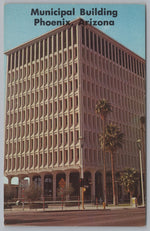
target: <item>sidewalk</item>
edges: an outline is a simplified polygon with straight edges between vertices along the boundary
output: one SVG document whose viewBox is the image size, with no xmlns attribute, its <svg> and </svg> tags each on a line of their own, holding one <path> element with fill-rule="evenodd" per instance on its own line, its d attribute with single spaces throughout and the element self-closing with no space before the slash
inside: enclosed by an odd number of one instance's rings
<svg viewBox="0 0 150 231">
<path fill-rule="evenodd" d="M 31 209 L 25 207 L 23 210 L 23 207 L 17 207 L 9 209 L 5 209 L 4 211 L 5 213 L 20 212 L 42 212 L 59 211 L 64 211 L 62 212 L 69 211 L 77 211 L 94 210 L 113 210 L 132 209 L 136 207 L 129 205 L 120 205 L 114 206 L 110 204 L 111 205 L 106 206 L 106 208 L 104 209 L 102 205 L 98 205 L 98 206 L 94 204 L 84 204 L 84 210 L 82 209 L 82 205 L 78 206 L 70 206 L 54 205 L 49 205 L 48 208 Z M 138 206 L 135 208 L 139 208 L 144 206 Z"/>
</svg>

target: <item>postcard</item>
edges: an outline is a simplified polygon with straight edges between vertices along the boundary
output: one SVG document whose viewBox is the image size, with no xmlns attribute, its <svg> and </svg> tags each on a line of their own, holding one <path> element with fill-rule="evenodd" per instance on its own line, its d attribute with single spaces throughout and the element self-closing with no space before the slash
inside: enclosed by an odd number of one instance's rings
<svg viewBox="0 0 150 231">
<path fill-rule="evenodd" d="M 4 175 L 5 179 L 4 192 L 4 225 L 43 226 L 146 226 L 146 220 L 145 208 L 146 204 L 146 124 L 145 104 L 146 98 L 145 22 L 145 5 L 133 4 L 6 4 L 4 8 L 5 19 L 4 23 L 5 89 L 5 126 L 4 149 Z"/>
</svg>

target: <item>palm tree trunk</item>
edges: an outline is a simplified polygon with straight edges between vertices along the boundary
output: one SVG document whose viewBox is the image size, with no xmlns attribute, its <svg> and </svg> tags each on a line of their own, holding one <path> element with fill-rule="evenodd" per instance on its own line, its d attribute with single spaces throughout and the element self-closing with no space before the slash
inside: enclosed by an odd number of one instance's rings
<svg viewBox="0 0 150 231">
<path fill-rule="evenodd" d="M 112 174 L 112 181 L 113 195 L 113 204 L 116 205 L 116 198 L 115 185 L 115 181 L 114 168 L 114 163 L 113 152 L 111 152 L 111 160 Z"/>
<path fill-rule="evenodd" d="M 103 117 L 103 160 L 104 164 L 103 175 L 104 179 L 103 177 L 104 181 L 104 200 L 106 206 L 107 204 L 107 200 L 106 185 L 106 168 L 105 153 L 105 120 Z"/>
<path fill-rule="evenodd" d="M 132 191 L 129 191 L 130 197 L 130 205 L 132 205 L 132 201 L 133 193 Z"/>
</svg>

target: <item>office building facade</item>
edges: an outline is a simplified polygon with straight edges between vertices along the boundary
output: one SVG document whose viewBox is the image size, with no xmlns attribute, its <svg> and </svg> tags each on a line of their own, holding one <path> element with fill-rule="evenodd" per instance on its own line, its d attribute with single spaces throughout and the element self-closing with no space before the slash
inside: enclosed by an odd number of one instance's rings
<svg viewBox="0 0 150 231">
<path fill-rule="evenodd" d="M 73 195 L 79 197 L 79 181 L 82 166 L 84 171 L 85 184 L 88 186 L 84 196 L 88 199 L 94 199 L 103 195 L 103 160 L 102 153 L 98 139 L 99 134 L 102 133 L 102 123 L 99 115 L 96 114 L 95 107 L 98 100 L 104 98 L 108 100 L 112 107 L 112 112 L 108 115 L 107 123 L 115 123 L 125 135 L 123 148 L 117 151 L 116 156 L 115 167 L 116 173 L 127 167 L 133 167 L 139 171 L 138 151 L 136 141 L 140 134 L 140 128 L 139 117 L 145 115 L 145 61 L 140 57 L 108 36 L 92 26 L 81 23 L 81 18 L 73 21 L 71 26 L 68 25 L 62 26 L 43 35 L 6 52 L 7 58 L 7 83 L 6 106 L 5 144 L 4 167 L 4 173 L 10 182 L 13 177 L 17 176 L 20 180 L 27 177 L 41 185 L 42 191 L 42 195 L 50 195 L 55 201 L 57 198 L 57 188 L 61 179 L 65 180 L 66 188 L 71 182 L 75 189 Z M 111 180 L 111 172 L 110 155 L 106 152 L 106 162 L 108 197 L 112 199 Z M 81 162 L 81 153 L 83 153 L 83 165 Z"/>
</svg>

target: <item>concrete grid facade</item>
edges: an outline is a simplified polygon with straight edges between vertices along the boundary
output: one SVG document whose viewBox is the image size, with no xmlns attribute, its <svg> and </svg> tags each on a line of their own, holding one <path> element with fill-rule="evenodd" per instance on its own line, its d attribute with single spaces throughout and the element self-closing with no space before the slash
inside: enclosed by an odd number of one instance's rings
<svg viewBox="0 0 150 231">
<path fill-rule="evenodd" d="M 6 52 L 7 58 L 7 86 L 6 109 L 5 144 L 4 173 L 10 181 L 12 177 L 17 176 L 21 179 L 27 176 L 32 180 L 39 181 L 42 188 L 42 195 L 46 194 L 45 187 L 51 187 L 51 192 L 54 201 L 56 199 L 58 182 L 61 178 L 65 179 L 66 185 L 74 181 L 78 182 L 78 188 L 81 169 L 81 143 L 83 142 L 83 162 L 85 178 L 89 187 L 87 190 L 87 197 L 94 199 L 96 195 L 102 195 L 103 187 L 103 161 L 102 154 L 98 140 L 99 133 L 103 131 L 100 116 L 95 114 L 95 107 L 97 100 L 105 98 L 111 103 L 113 112 L 108 117 L 108 123 L 112 122 L 119 126 L 121 130 L 125 135 L 125 142 L 122 149 L 118 151 L 116 155 L 115 168 L 117 172 L 127 167 L 133 167 L 139 170 L 138 151 L 136 144 L 136 140 L 140 135 L 140 126 L 138 118 L 145 114 L 145 61 L 141 58 L 97 29 L 89 25 L 80 25 L 81 18 L 73 21 L 73 26 L 62 26 L 39 37 Z M 108 177 L 108 186 L 109 184 L 109 171 L 111 171 L 110 156 L 106 152 L 106 157 Z M 47 181 L 49 181 L 49 185 L 45 186 Z M 76 190 L 76 196 L 80 191 Z M 82 142 L 81 137 L 84 138 Z"/>
</svg>

